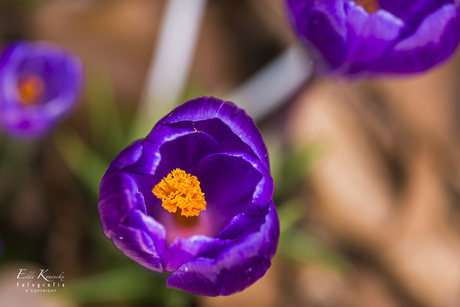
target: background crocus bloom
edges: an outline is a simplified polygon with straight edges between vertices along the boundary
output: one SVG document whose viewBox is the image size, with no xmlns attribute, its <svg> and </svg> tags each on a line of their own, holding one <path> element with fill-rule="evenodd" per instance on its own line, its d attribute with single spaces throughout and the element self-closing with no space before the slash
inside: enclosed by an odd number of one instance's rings
<svg viewBox="0 0 460 307">
<path fill-rule="evenodd" d="M 459 42 L 460 36 L 460 27 L 458 1 L 449 0 L 307 0 L 286 0 L 291 20 L 302 42 L 307 45 L 312 45 L 316 56 L 322 58 L 321 65 L 323 70 L 331 70 L 339 74 L 376 73 L 411 73 L 424 71 L 445 60 L 453 54 Z"/>
<path fill-rule="evenodd" d="M 39 137 L 49 132 L 55 124 L 70 112 L 74 107 L 81 89 L 83 76 L 82 65 L 79 59 L 74 55 L 53 44 L 42 42 L 34 43 L 18 42 L 10 45 L 3 51 L 0 60 L 0 124 L 4 132 L 16 137 Z"/>
<path fill-rule="evenodd" d="M 276 250 L 279 234 L 279 223 L 273 200 L 273 181 L 269 173 L 268 154 L 260 133 L 251 118 L 233 104 L 213 98 L 200 97 L 178 107 L 158 122 L 146 138 L 136 142 L 121 152 L 111 164 L 100 185 L 99 211 L 104 232 L 123 253 L 146 267 L 156 271 L 173 271 L 166 285 L 198 294 L 213 296 L 228 295 L 241 291 L 262 277 L 271 264 L 271 260 Z"/>
</svg>

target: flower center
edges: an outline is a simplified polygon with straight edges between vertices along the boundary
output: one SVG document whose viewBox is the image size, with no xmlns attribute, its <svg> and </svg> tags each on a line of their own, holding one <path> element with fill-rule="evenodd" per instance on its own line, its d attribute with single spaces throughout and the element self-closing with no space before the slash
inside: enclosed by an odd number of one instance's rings
<svg viewBox="0 0 460 307">
<path fill-rule="evenodd" d="M 361 6 L 369 13 L 373 13 L 379 10 L 380 8 L 379 3 L 378 5 L 379 0 L 355 0 L 355 3 Z"/>
<path fill-rule="evenodd" d="M 204 197 L 204 193 L 201 191 L 200 184 L 196 176 L 191 175 L 180 169 L 175 169 L 159 182 L 152 190 L 153 193 L 157 198 L 162 199 L 162 207 L 169 211 L 176 214 L 177 219 L 182 218 L 181 216 L 190 217 L 198 217 L 201 210 L 206 210 L 206 203 Z"/>
<path fill-rule="evenodd" d="M 25 105 L 32 105 L 37 103 L 42 97 L 44 93 L 44 88 L 45 88 L 43 80 L 39 77 L 34 75 L 28 74 L 29 75 L 24 75 L 19 78 L 18 85 L 19 100 Z"/>
</svg>

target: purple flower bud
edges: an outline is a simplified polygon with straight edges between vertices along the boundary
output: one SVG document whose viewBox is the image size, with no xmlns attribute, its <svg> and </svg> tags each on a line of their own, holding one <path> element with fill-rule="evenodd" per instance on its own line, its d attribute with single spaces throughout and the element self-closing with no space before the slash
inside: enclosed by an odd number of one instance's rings
<svg viewBox="0 0 460 307">
<path fill-rule="evenodd" d="M 10 45 L 4 50 L 0 58 L 0 126 L 5 133 L 15 137 L 31 138 L 40 137 L 50 132 L 53 127 L 75 107 L 82 86 L 83 74 L 82 65 L 79 59 L 68 51 L 50 43 L 43 42 L 29 43 L 21 41 Z"/>
<path fill-rule="evenodd" d="M 200 97 L 179 106 L 157 123 L 146 138 L 136 142 L 121 152 L 111 164 L 100 185 L 99 209 L 103 231 L 124 254 L 151 270 L 173 272 L 166 285 L 197 294 L 212 296 L 228 295 L 241 291 L 262 277 L 270 266 L 272 258 L 276 250 L 279 236 L 279 223 L 273 200 L 273 181 L 270 175 L 268 154 L 260 133 L 251 118 L 233 104 L 213 98 Z"/>
<path fill-rule="evenodd" d="M 311 46 L 321 70 L 339 74 L 353 75 L 358 74 L 400 74 L 422 72 L 446 60 L 453 54 L 457 47 L 460 39 L 460 26 L 459 5 L 457 0 L 287 0 L 287 5 L 291 21 L 302 42 L 307 46 Z"/>
</svg>

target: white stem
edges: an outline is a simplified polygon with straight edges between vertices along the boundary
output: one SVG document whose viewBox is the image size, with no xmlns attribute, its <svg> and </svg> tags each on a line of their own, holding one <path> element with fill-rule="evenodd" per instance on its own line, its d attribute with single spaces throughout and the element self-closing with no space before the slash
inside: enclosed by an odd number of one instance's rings
<svg viewBox="0 0 460 307">
<path fill-rule="evenodd" d="M 310 78 L 313 69 L 313 65 L 312 61 L 304 49 L 296 45 L 290 47 L 283 53 L 273 60 L 242 85 L 227 95 L 225 99 L 233 102 L 245 110 L 248 115 L 252 116 L 255 120 L 261 118 L 266 115 L 288 99 L 293 94 Z"/>
<path fill-rule="evenodd" d="M 137 116 L 135 123 L 135 134 L 142 133 L 145 127 L 158 119 L 158 112 L 164 109 L 171 108 L 171 104 L 175 104 L 183 92 L 189 73 L 202 20 L 206 6 L 207 0 L 168 0 L 163 18 L 156 52 L 152 60 L 144 89 L 141 98 Z"/>
</svg>

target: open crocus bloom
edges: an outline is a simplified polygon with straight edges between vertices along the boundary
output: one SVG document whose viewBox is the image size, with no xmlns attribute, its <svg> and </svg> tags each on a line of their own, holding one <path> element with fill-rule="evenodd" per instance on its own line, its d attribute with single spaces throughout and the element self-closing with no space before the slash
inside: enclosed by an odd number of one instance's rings
<svg viewBox="0 0 460 307">
<path fill-rule="evenodd" d="M 287 0 L 287 5 L 291 21 L 302 42 L 306 45 L 311 47 L 321 70 L 341 74 L 397 74 L 412 73 L 424 71 L 445 60 L 453 54 L 459 42 L 460 36 L 459 5 L 457 0 Z"/>
<path fill-rule="evenodd" d="M 36 43 L 18 42 L 10 45 L 4 50 L 0 58 L 0 125 L 5 132 L 15 137 L 39 137 L 46 134 L 64 117 L 74 109 L 82 86 L 83 75 L 82 64 L 76 56 L 51 43 L 40 42 Z"/>
<path fill-rule="evenodd" d="M 173 272 L 166 285 L 198 294 L 211 296 L 228 295 L 241 291 L 262 277 L 271 264 L 271 260 L 276 250 L 279 234 L 279 223 L 273 200 L 273 181 L 269 172 L 268 154 L 260 133 L 251 118 L 233 104 L 213 98 L 201 97 L 179 106 L 157 123 L 147 137 L 134 143 L 121 152 L 111 164 L 101 182 L 99 208 L 103 231 L 124 254 L 148 268 L 161 272 L 165 270 Z"/>
</svg>

